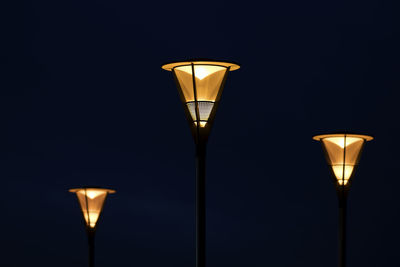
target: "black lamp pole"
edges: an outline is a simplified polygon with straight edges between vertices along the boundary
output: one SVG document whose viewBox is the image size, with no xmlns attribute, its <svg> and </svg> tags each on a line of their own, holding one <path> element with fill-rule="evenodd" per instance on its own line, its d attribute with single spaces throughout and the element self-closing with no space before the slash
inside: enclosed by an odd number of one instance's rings
<svg viewBox="0 0 400 267">
<path fill-rule="evenodd" d="M 339 259 L 338 266 L 341 267 L 345 267 L 346 265 L 346 222 L 347 200 L 347 193 L 348 193 L 342 186 L 342 188 L 338 190 L 339 218 Z"/>
<path fill-rule="evenodd" d="M 83 215 L 85 227 L 87 233 L 88 241 L 89 263 L 89 267 L 94 267 L 94 260 L 95 252 L 94 254 L 95 244 L 95 235 L 97 222 L 103 209 L 105 201 L 108 195 L 115 193 L 115 190 L 102 188 L 98 187 L 85 187 L 81 188 L 77 188 L 71 189 L 68 191 L 77 195 L 78 199 Z"/>
<path fill-rule="evenodd" d="M 224 61 L 217 61 L 205 59 L 197 59 L 187 61 L 166 63 L 161 67 L 166 70 L 172 71 L 189 125 L 195 142 L 196 174 L 196 267 L 206 267 L 206 150 L 207 142 L 219 102 L 229 71 L 241 68 L 238 64 Z M 206 77 L 198 78 L 202 76 L 202 66 L 204 71 L 208 72 L 209 68 L 220 68 L 216 71 L 212 71 L 208 74 L 213 76 L 213 73 L 220 73 L 212 79 L 202 83 L 201 80 Z M 188 76 L 182 76 L 182 67 L 186 68 L 185 72 L 191 75 L 190 79 L 186 78 Z M 196 70 L 199 70 L 199 76 L 196 76 Z M 206 108 L 203 107 L 206 103 Z"/>
<path fill-rule="evenodd" d="M 322 145 L 326 159 L 331 168 L 332 177 L 333 177 L 338 197 L 339 218 L 338 222 L 339 228 L 338 235 L 339 239 L 338 256 L 338 267 L 346 267 L 346 239 L 347 233 L 346 229 L 347 203 L 347 198 L 351 185 L 352 178 L 354 174 L 359 161 L 362 150 L 366 142 L 373 140 L 372 136 L 356 134 L 342 133 L 336 133 L 334 134 L 326 134 L 313 136 L 313 139 L 322 143 Z"/>
<path fill-rule="evenodd" d="M 195 70 L 194 65 L 195 64 L 191 63 L 193 87 L 194 92 L 195 104 L 195 111 L 196 123 L 195 130 L 196 134 L 194 135 L 195 139 L 196 147 L 196 267 L 206 267 L 206 172 L 206 152 L 207 138 L 203 138 L 206 136 L 208 137 L 208 133 L 206 134 L 201 131 L 200 127 L 200 113 L 197 95 L 197 89 L 195 77 Z M 191 123 L 192 128 L 194 123 Z M 190 124 L 190 117 L 189 122 Z"/>
<path fill-rule="evenodd" d="M 206 267 L 206 177 L 205 173 L 206 161 L 206 142 L 201 142 L 196 144 L 196 267 Z"/>
<path fill-rule="evenodd" d="M 89 267 L 94 267 L 94 248 L 95 242 L 94 244 L 95 234 L 95 229 L 93 228 L 87 227 L 88 242 L 89 254 Z"/>
</svg>

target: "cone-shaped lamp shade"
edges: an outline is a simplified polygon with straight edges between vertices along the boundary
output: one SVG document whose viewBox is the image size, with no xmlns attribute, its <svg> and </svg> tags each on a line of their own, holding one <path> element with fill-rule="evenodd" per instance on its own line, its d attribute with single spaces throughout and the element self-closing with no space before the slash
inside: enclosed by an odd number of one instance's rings
<svg viewBox="0 0 400 267">
<path fill-rule="evenodd" d="M 314 136 L 313 139 L 321 142 L 323 146 L 326 156 L 327 161 L 330 166 L 339 186 L 347 186 L 353 174 L 354 168 L 358 164 L 362 149 L 366 141 L 369 141 L 373 139 L 373 137 L 365 135 L 347 134 L 328 134 L 326 135 L 322 135 Z"/>
<path fill-rule="evenodd" d="M 173 72 L 179 88 L 181 97 L 190 117 L 191 121 L 195 127 L 199 123 L 200 127 L 205 128 L 214 111 L 215 105 L 219 100 L 223 89 L 224 82 L 229 71 L 232 71 L 240 68 L 240 66 L 236 64 L 227 62 L 207 61 L 189 61 L 185 62 L 176 62 L 163 65 L 162 68 Z"/>
<path fill-rule="evenodd" d="M 91 228 L 95 228 L 96 224 L 98 220 L 104 204 L 106 198 L 108 194 L 115 193 L 115 191 L 110 189 L 96 188 L 79 188 L 75 189 L 70 189 L 69 192 L 76 193 L 87 227 Z"/>
</svg>

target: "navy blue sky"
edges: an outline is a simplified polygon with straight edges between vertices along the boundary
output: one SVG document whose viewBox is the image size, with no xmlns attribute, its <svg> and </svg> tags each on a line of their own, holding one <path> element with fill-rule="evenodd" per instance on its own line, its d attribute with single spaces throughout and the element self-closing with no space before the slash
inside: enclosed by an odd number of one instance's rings
<svg viewBox="0 0 400 267">
<path fill-rule="evenodd" d="M 97 234 L 97 266 L 194 267 L 194 147 L 171 73 L 160 69 L 163 62 L 198 57 L 231 60 L 241 63 L 242 68 L 229 75 L 209 142 L 207 168 L 207 221 L 208 267 L 258 267 L 265 266 L 334 267 L 337 259 L 337 202 L 335 190 L 319 143 L 311 139 L 314 134 L 347 131 L 373 135 L 376 139 L 366 145 L 349 197 L 348 234 L 348 266 L 376 267 L 398 266 L 400 212 L 399 145 L 400 26 L 398 1 L 236 1 L 70 1 L 34 1 L 12 2 L 2 9 L 2 26 L 0 88 L 0 151 L 1 207 L 1 266 L 87 266 L 87 241 L 76 197 L 66 191 L 70 188 L 91 184 L 117 189 L 117 193 L 107 199 Z"/>
</svg>

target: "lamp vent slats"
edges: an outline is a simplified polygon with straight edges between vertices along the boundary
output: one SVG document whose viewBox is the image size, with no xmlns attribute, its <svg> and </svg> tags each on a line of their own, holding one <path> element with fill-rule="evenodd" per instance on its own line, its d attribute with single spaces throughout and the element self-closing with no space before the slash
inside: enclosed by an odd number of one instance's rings
<svg viewBox="0 0 400 267">
<path fill-rule="evenodd" d="M 214 104 L 213 102 L 203 101 L 198 101 L 199 116 L 200 126 L 203 127 L 205 126 L 208 120 L 213 108 Z M 188 102 L 187 105 L 188 109 L 195 124 L 197 123 L 196 106 L 196 102 Z"/>
</svg>

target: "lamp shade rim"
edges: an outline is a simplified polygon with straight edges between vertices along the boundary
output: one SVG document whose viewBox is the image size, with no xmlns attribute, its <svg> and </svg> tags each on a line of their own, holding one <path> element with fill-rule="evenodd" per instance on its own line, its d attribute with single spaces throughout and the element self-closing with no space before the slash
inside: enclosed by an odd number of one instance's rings
<svg viewBox="0 0 400 267">
<path fill-rule="evenodd" d="M 210 65 L 226 67 L 230 67 L 230 71 L 232 71 L 236 70 L 240 68 L 240 66 L 238 63 L 230 61 L 221 61 L 205 59 L 198 59 L 194 60 L 180 61 L 169 62 L 162 65 L 162 69 L 169 71 L 172 71 L 173 68 L 181 66 L 191 65 L 192 63 L 195 65 Z"/>
<path fill-rule="evenodd" d="M 325 138 L 336 137 L 345 137 L 343 136 L 350 137 L 361 138 L 365 140 L 366 141 L 370 141 L 374 139 L 372 136 L 366 135 L 357 134 L 343 133 L 340 133 L 336 134 L 329 134 L 317 135 L 313 137 L 313 140 L 320 141 Z"/>
<path fill-rule="evenodd" d="M 81 190 L 88 189 L 92 189 L 105 191 L 109 194 L 117 193 L 116 192 L 116 191 L 112 189 L 103 188 L 97 187 L 83 187 L 81 188 L 77 188 L 69 189 L 68 191 L 72 193 L 75 193 Z"/>
</svg>

